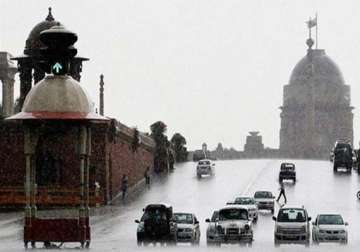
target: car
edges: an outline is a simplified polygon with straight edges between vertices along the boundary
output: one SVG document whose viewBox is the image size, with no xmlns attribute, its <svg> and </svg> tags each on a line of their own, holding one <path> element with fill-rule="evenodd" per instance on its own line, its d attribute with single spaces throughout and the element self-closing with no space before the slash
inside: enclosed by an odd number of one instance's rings
<svg viewBox="0 0 360 252">
<path fill-rule="evenodd" d="M 210 243 L 207 239 L 207 245 L 214 244 L 219 246 L 223 243 L 246 243 L 250 245 L 252 244 L 253 238 L 252 222 L 248 215 L 248 210 L 244 207 L 235 205 L 231 206 L 227 206 L 219 210 L 217 218 L 214 219 L 214 223 L 211 227 L 211 232 L 209 232 L 208 236 L 212 235 L 213 236 Z M 206 222 L 210 223 L 210 219 L 207 219 Z"/>
<path fill-rule="evenodd" d="M 291 163 L 282 163 L 280 167 L 279 178 L 279 182 L 281 182 L 284 180 L 292 180 L 295 184 L 296 180 L 296 175 L 295 164 Z"/>
<path fill-rule="evenodd" d="M 258 218 L 258 207 L 254 198 L 252 197 L 238 197 L 232 202 L 228 202 L 227 205 L 240 205 L 243 207 L 247 208 L 250 220 L 251 218 L 253 222 L 257 222 Z"/>
<path fill-rule="evenodd" d="M 319 214 L 316 218 L 312 225 L 312 239 L 314 244 L 317 244 L 321 242 L 338 242 L 342 243 L 347 244 L 348 240 L 347 222 L 345 222 L 340 214 Z"/>
<path fill-rule="evenodd" d="M 178 213 L 174 213 L 175 219 L 177 226 L 177 242 L 189 242 L 195 245 L 199 245 L 200 241 L 200 227 L 199 222 L 194 214 L 190 213 L 176 212 Z"/>
<path fill-rule="evenodd" d="M 269 191 L 256 191 L 254 195 L 254 198 L 258 208 L 258 210 L 270 210 L 273 215 L 274 211 L 274 202 L 275 196 Z"/>
<path fill-rule="evenodd" d="M 217 210 L 216 209 L 213 213 L 211 218 L 205 220 L 208 224 L 208 226 L 206 232 L 206 236 L 207 244 L 208 246 L 213 245 L 218 245 L 219 243 L 219 235 L 216 228 L 219 217 L 219 211 Z"/>
<path fill-rule="evenodd" d="M 140 220 L 135 220 L 136 223 L 138 223 L 137 232 L 137 241 L 138 245 L 146 245 L 151 242 L 156 243 L 156 242 L 173 244 L 177 242 L 177 226 L 173 212 L 172 207 L 166 204 L 148 204 L 143 210 L 143 214 Z"/>
<path fill-rule="evenodd" d="M 213 161 L 209 159 L 203 159 L 198 162 L 196 170 L 197 176 L 199 178 L 200 178 L 204 175 L 208 175 L 212 176 L 214 173 L 214 169 L 215 163 L 211 162 Z"/>
<path fill-rule="evenodd" d="M 278 212 L 277 217 L 273 216 L 273 220 L 275 221 L 274 238 L 274 243 L 276 247 L 283 243 L 298 243 L 303 244 L 308 247 L 310 243 L 310 225 L 311 217 L 309 217 L 306 209 L 302 206 L 285 206 L 280 208 Z"/>
<path fill-rule="evenodd" d="M 333 150 L 334 155 L 333 160 L 333 172 L 337 172 L 339 167 L 345 168 L 347 172 L 351 172 L 353 164 L 353 152 L 352 148 L 350 144 L 345 142 L 336 142 L 335 146 Z"/>
</svg>

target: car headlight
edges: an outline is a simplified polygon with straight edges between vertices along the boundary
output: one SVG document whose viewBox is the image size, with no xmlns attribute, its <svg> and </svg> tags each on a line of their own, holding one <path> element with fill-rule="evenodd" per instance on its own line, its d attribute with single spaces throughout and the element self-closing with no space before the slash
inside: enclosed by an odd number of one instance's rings
<svg viewBox="0 0 360 252">
<path fill-rule="evenodd" d="M 320 228 L 319 233 L 325 233 L 326 231 L 321 229 Z"/>
<path fill-rule="evenodd" d="M 217 228 L 217 232 L 220 234 L 224 234 L 224 228 L 222 226 L 218 225 Z"/>
<path fill-rule="evenodd" d="M 342 234 L 346 232 L 345 230 L 338 230 L 340 231 L 338 232 Z"/>
<path fill-rule="evenodd" d="M 190 228 L 186 228 L 185 227 L 184 232 L 191 232 L 194 231 Z"/>
<path fill-rule="evenodd" d="M 306 227 L 304 225 L 301 229 L 301 232 L 306 232 Z"/>
</svg>

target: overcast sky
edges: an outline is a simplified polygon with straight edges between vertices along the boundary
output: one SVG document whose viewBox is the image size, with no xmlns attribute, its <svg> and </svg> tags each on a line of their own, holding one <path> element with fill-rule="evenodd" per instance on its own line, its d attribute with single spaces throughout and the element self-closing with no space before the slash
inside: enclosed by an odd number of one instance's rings
<svg viewBox="0 0 360 252">
<path fill-rule="evenodd" d="M 279 142 L 280 114 L 279 108 L 282 104 L 283 85 L 287 84 L 293 67 L 306 53 L 305 41 L 308 33 L 305 21 L 317 11 L 319 16 L 319 48 L 326 49 L 326 53 L 338 64 L 344 75 L 345 81 L 351 87 L 352 105 L 356 107 L 354 114 L 355 143 L 359 142 L 360 74 L 360 1 L 270 0 L 110 0 L 104 1 L 74 0 L 70 1 L 28 0 L 0 0 L 0 51 L 7 51 L 15 55 L 22 54 L 27 36 L 32 28 L 46 17 L 50 5 L 53 9 L 53 17 L 78 34 L 79 39 L 76 45 L 80 55 L 92 59 L 84 64 L 81 83 L 98 105 L 99 74 L 105 74 L 105 114 L 114 117 L 129 126 L 136 126 L 143 131 L 149 131 L 149 125 L 158 120 L 164 121 L 168 126 L 168 137 L 178 131 L 186 137 L 189 149 L 200 148 L 205 141 L 212 150 L 220 141 L 225 146 L 243 149 L 248 131 L 257 130 L 261 132 L 265 146 L 278 148 Z M 16 96 L 20 92 L 17 77 Z"/>
</svg>

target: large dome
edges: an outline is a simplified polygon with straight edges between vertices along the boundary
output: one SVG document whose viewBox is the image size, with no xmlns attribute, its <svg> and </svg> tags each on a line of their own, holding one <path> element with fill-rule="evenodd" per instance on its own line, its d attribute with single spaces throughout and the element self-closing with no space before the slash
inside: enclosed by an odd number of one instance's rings
<svg viewBox="0 0 360 252">
<path fill-rule="evenodd" d="M 316 82 L 325 82 L 329 84 L 338 85 L 345 85 L 344 81 L 343 76 L 339 68 L 335 62 L 331 58 L 326 55 L 325 50 L 320 49 L 308 50 L 308 54 L 299 61 L 293 70 L 291 75 L 289 84 L 293 84 L 295 85 L 299 84 L 303 84 L 311 77 Z"/>
<path fill-rule="evenodd" d="M 40 33 L 45 30 L 49 29 L 54 26 L 60 24 L 60 22 L 56 21 L 52 15 L 51 10 L 49 7 L 49 11 L 48 15 L 45 20 L 37 24 L 31 31 L 26 41 L 26 43 L 24 53 L 28 55 L 32 55 L 37 53 L 38 49 L 40 49 L 43 45 L 40 40 Z"/>
</svg>

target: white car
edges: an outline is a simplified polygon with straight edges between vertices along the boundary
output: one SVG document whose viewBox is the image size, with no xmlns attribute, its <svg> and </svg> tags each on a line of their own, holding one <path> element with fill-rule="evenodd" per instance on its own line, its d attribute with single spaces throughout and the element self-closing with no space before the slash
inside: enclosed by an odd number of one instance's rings
<svg viewBox="0 0 360 252">
<path fill-rule="evenodd" d="M 219 210 L 218 217 L 215 221 L 212 232 L 214 234 L 212 243 L 219 246 L 223 243 L 239 243 L 244 242 L 250 245 L 252 244 L 253 238 L 252 222 L 248 215 L 248 210 L 243 207 L 234 205 L 225 207 Z M 210 222 L 208 219 L 205 221 Z"/>
<path fill-rule="evenodd" d="M 256 203 L 258 207 L 258 210 L 270 210 L 273 215 L 274 211 L 274 201 L 275 197 L 273 196 L 272 192 L 268 191 L 257 191 L 256 193 L 255 191 L 254 198 Z"/>
<path fill-rule="evenodd" d="M 198 162 L 196 170 L 198 179 L 199 177 L 200 179 L 202 175 L 208 175 L 212 176 L 214 172 L 213 170 L 215 165 L 211 160 L 207 159 L 203 159 Z"/>
<path fill-rule="evenodd" d="M 253 222 L 257 222 L 258 218 L 258 207 L 256 202 L 254 198 L 252 197 L 238 197 L 232 202 L 228 202 L 227 205 L 239 205 L 246 208 L 248 210 L 249 218 L 252 219 Z"/>
<path fill-rule="evenodd" d="M 285 206 L 279 209 L 277 217 L 273 216 L 273 220 L 275 221 L 274 238 L 274 243 L 276 247 L 282 243 L 298 243 L 303 244 L 308 247 L 310 243 L 310 227 L 309 222 L 311 221 L 311 217 L 309 217 L 307 212 L 304 207 L 292 206 Z"/>
<path fill-rule="evenodd" d="M 321 242 L 335 242 L 348 243 L 348 234 L 347 227 L 348 223 L 344 221 L 340 214 L 319 214 L 316 219 L 312 224 L 313 226 L 312 231 L 312 235 L 313 243 L 317 244 Z"/>
<path fill-rule="evenodd" d="M 200 229 L 199 222 L 194 214 L 190 213 L 174 213 L 175 221 L 177 224 L 177 242 L 189 242 L 195 245 L 199 245 L 200 239 Z"/>
</svg>

